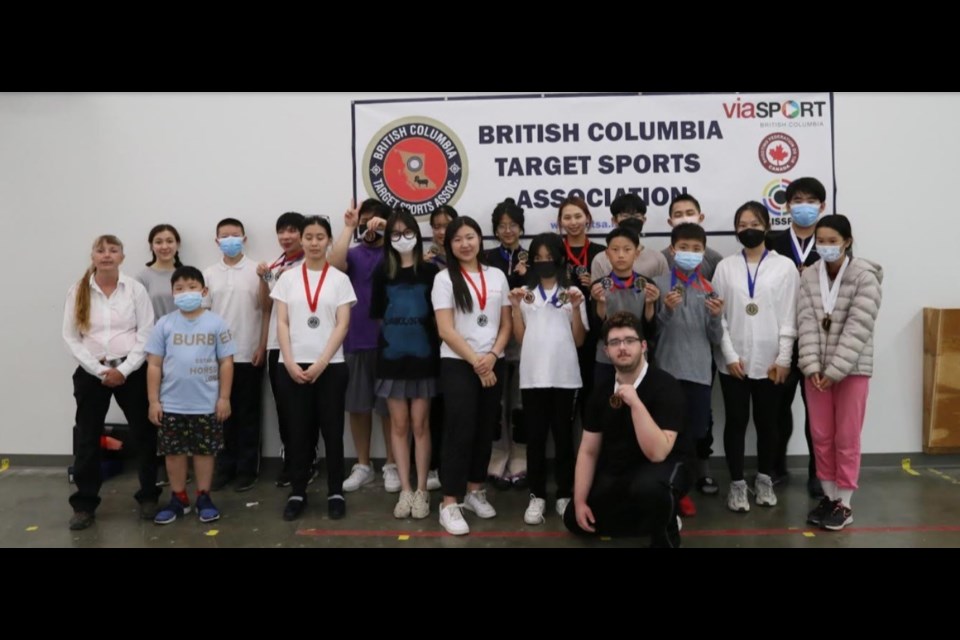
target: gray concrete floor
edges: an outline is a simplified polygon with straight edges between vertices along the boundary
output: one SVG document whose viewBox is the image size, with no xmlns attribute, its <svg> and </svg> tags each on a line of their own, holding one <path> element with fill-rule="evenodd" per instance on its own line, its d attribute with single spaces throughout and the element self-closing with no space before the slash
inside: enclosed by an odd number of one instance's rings
<svg viewBox="0 0 960 640">
<path fill-rule="evenodd" d="M 491 548 L 508 547 L 646 547 L 645 538 L 582 541 L 567 534 L 550 501 L 545 525 L 526 526 L 521 519 L 529 497 L 525 492 L 489 490 L 490 501 L 499 510 L 496 519 L 482 520 L 466 512 L 472 535 L 457 538 L 442 532 L 437 519 L 438 492 L 432 493 L 431 514 L 426 520 L 395 520 L 391 514 L 398 494 L 385 494 L 379 474 L 377 482 L 347 496 L 347 518 L 333 522 L 326 517 L 326 490 L 321 479 L 310 486 L 308 510 L 298 522 L 288 523 L 280 518 L 288 490 L 274 487 L 275 466 L 268 466 L 254 490 L 238 494 L 229 487 L 212 495 L 223 515 L 220 521 L 204 526 L 193 514 L 164 527 L 138 519 L 137 505 L 131 497 L 136 488 L 136 475 L 129 471 L 104 483 L 95 526 L 81 532 L 72 532 L 66 527 L 72 512 L 66 500 L 74 487 L 68 484 L 64 467 L 25 467 L 12 465 L 0 472 L 0 547 L 153 548 L 184 547 L 355 547 L 396 548 L 413 547 Z M 726 478 L 717 473 L 722 488 L 719 496 L 707 497 L 692 493 L 699 513 L 683 521 L 683 546 L 687 548 L 766 547 L 815 548 L 876 547 L 960 547 L 960 466 L 921 467 L 913 469 L 914 475 L 899 466 L 864 467 L 860 487 L 853 500 L 855 523 L 842 532 L 827 532 L 804 525 L 806 512 L 815 505 L 805 494 L 805 468 L 791 469 L 791 483 L 777 488 L 779 505 L 771 509 L 753 506 L 749 514 L 732 514 L 725 508 Z M 166 488 L 160 502 L 170 498 Z"/>
</svg>

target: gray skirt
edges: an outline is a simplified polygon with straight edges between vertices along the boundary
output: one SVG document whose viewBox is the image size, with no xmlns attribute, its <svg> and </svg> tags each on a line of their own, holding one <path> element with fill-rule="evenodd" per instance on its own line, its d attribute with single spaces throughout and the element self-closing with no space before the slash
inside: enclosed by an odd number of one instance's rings
<svg viewBox="0 0 960 640">
<path fill-rule="evenodd" d="M 403 399 L 432 398 L 438 394 L 436 377 L 412 380 L 392 379 L 377 379 L 375 386 L 376 397 L 383 398 Z"/>
</svg>

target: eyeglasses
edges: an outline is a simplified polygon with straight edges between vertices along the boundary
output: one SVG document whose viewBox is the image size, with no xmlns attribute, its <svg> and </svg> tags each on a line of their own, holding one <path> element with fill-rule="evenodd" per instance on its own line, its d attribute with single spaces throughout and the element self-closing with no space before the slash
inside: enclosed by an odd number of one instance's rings
<svg viewBox="0 0 960 640">
<path fill-rule="evenodd" d="M 637 344 L 641 342 L 641 339 L 636 337 L 630 337 L 622 339 L 613 339 L 606 341 L 606 346 L 613 348 L 617 348 L 623 345 L 630 347 Z"/>
<path fill-rule="evenodd" d="M 499 232 L 515 232 L 513 233 L 519 232 L 520 228 L 518 224 L 513 223 L 511 224 L 505 224 L 507 225 L 502 224 L 497 226 L 496 229 Z"/>
<path fill-rule="evenodd" d="M 414 230 L 408 229 L 402 233 L 398 232 L 393 232 L 390 237 L 392 242 L 397 242 L 403 238 L 411 240 L 416 238 L 416 234 Z"/>
</svg>

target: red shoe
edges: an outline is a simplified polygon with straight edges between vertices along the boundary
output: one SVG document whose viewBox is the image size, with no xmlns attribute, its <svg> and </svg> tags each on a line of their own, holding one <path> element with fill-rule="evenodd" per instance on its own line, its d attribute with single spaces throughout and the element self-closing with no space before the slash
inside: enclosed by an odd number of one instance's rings
<svg viewBox="0 0 960 640">
<path fill-rule="evenodd" d="M 692 517 L 696 515 L 696 508 L 694 503 L 688 495 L 681 498 L 678 505 L 680 517 Z"/>
</svg>

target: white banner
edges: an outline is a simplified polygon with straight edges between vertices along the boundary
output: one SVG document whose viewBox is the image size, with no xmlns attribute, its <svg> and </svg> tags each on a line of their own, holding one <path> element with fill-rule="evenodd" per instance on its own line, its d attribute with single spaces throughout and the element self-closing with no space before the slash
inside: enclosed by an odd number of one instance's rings
<svg viewBox="0 0 960 640">
<path fill-rule="evenodd" d="M 613 227 L 609 207 L 618 194 L 636 193 L 648 204 L 646 235 L 667 234 L 669 201 L 685 192 L 700 200 L 707 232 L 732 233 L 734 211 L 750 199 L 763 202 L 771 213 L 774 230 L 790 225 L 782 202 L 786 186 L 797 177 L 816 176 L 826 187 L 831 212 L 834 193 L 832 96 L 828 93 L 761 93 L 757 94 L 582 95 L 509 96 L 399 101 L 357 101 L 353 106 L 355 177 L 355 194 L 359 201 L 372 196 L 392 206 L 408 206 L 421 222 L 425 237 L 430 237 L 429 213 L 444 203 L 477 220 L 487 235 L 492 235 L 491 214 L 496 204 L 511 196 L 526 212 L 525 236 L 557 230 L 558 203 L 571 194 L 587 201 L 595 223 L 590 235 L 601 237 Z"/>
</svg>

